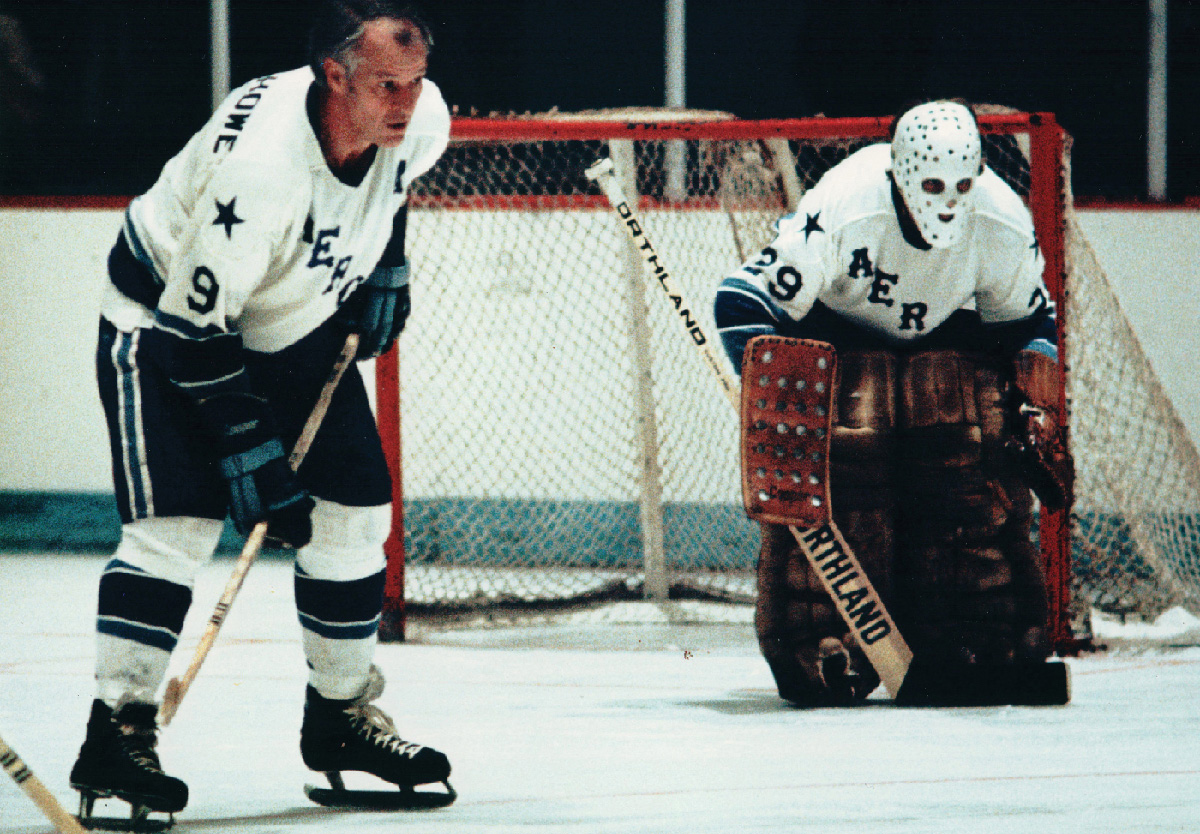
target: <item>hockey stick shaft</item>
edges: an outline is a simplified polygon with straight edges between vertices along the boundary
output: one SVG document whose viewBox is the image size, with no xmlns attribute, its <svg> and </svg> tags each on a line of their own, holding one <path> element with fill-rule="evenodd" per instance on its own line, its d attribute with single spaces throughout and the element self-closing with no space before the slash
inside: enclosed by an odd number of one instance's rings
<svg viewBox="0 0 1200 834">
<path fill-rule="evenodd" d="M 25 763 L 13 749 L 0 738 L 0 764 L 23 792 L 33 801 L 52 824 L 63 834 L 85 834 L 85 830 L 80 824 L 58 801 L 38 778 L 33 774 Z"/>
<path fill-rule="evenodd" d="M 852 550 L 831 517 L 821 527 L 806 531 L 791 525 L 789 529 L 838 608 L 839 612 L 890 694 L 896 697 L 912 663 L 912 653 Z M 690 311 L 696 309 L 689 304 L 647 236 L 635 210 L 625 197 L 611 159 L 602 159 L 587 169 L 586 176 L 597 184 L 621 220 L 623 228 L 642 258 L 646 272 L 668 295 L 692 344 L 696 347 L 706 365 L 713 370 L 732 405 L 740 411 L 739 382 L 718 360 L 712 348 L 712 343 Z M 863 592 L 872 608 L 880 613 L 885 628 L 866 624 L 852 614 L 850 609 L 863 610 Z M 827 564 L 836 557 L 838 570 L 832 573 Z"/>
<path fill-rule="evenodd" d="M 268 528 L 268 521 L 260 521 L 254 527 L 245 542 L 230 578 L 210 618 L 189 666 L 183 675 L 173 678 L 168 682 L 158 714 L 158 722 L 164 727 L 170 723 L 216 639 L 227 614 L 263 544 Z M 289 464 L 293 470 L 298 470 L 312 443 L 323 421 L 335 391 L 344 373 L 356 356 L 359 339 L 358 333 L 351 333 L 347 337 L 342 349 L 298 438 L 289 457 Z"/>
<path fill-rule="evenodd" d="M 587 169 L 586 176 L 596 182 L 615 211 L 622 220 L 622 225 L 642 259 L 648 276 L 654 279 L 677 311 L 679 321 L 707 367 L 712 370 L 730 402 L 735 408 L 739 408 L 739 383 L 720 361 L 691 306 L 655 250 L 634 210 L 625 198 L 611 160 L 603 159 Z"/>
</svg>

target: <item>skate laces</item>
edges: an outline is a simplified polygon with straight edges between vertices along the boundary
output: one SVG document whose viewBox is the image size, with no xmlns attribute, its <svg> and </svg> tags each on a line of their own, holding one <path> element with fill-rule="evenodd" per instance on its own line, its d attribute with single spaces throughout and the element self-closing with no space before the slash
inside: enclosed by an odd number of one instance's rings
<svg viewBox="0 0 1200 834">
<path fill-rule="evenodd" d="M 384 689 L 385 679 L 377 666 L 371 665 L 369 672 L 369 678 L 363 692 L 345 712 L 351 717 L 358 731 L 374 744 L 412 759 L 422 749 L 422 745 L 406 741 L 400 737 L 392 719 L 380 708 L 370 703 L 380 697 Z"/>
<path fill-rule="evenodd" d="M 383 710 L 371 704 L 360 704 L 347 709 L 346 713 L 351 716 L 358 730 L 371 742 L 393 752 L 412 758 L 422 749 L 422 745 L 406 741 L 399 736 L 393 721 Z"/>
<path fill-rule="evenodd" d="M 131 760 L 139 766 L 149 770 L 160 771 L 161 767 L 155 748 L 157 743 L 157 736 L 156 729 L 153 725 L 147 726 L 139 722 L 126 720 L 116 716 L 114 722 L 118 736 L 118 742 L 128 755 Z"/>
</svg>

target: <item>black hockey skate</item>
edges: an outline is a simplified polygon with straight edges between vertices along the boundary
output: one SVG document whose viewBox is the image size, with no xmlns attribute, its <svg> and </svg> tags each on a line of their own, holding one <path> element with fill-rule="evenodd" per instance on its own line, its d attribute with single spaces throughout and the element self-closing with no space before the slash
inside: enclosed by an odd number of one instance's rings
<svg viewBox="0 0 1200 834">
<path fill-rule="evenodd" d="M 305 795 L 318 804 L 336 808 L 358 810 L 417 810 L 444 807 L 454 802 L 457 795 L 447 780 L 451 769 L 447 757 L 436 750 L 403 740 L 397 733 L 392 720 L 372 703 L 383 691 L 383 677 L 373 666 L 370 680 L 363 694 L 356 699 L 334 700 L 324 698 L 309 686 L 301 731 L 301 753 L 305 765 L 315 771 L 324 772 L 332 787 L 326 789 L 306 784 Z M 347 790 L 341 775 L 342 770 L 365 772 L 398 786 L 399 790 Z M 416 791 L 413 786 L 441 782 L 446 791 Z"/>
<path fill-rule="evenodd" d="M 93 705 L 85 740 L 70 775 L 70 785 L 81 793 L 79 821 L 86 828 L 120 831 L 153 832 L 165 830 L 174 824 L 174 814 L 186 807 L 189 789 L 183 781 L 163 773 L 155 748 L 157 743 L 156 705 L 132 702 L 120 706 L 115 712 L 102 701 L 96 700 Z M 129 819 L 97 817 L 93 813 L 96 800 L 111 797 L 130 803 Z M 166 813 L 166 819 L 148 817 L 151 812 Z"/>
</svg>

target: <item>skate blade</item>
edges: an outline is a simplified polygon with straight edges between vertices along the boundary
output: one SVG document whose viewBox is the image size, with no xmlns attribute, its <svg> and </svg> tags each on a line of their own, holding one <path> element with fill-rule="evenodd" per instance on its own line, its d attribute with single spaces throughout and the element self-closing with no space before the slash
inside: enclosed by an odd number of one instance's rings
<svg viewBox="0 0 1200 834">
<path fill-rule="evenodd" d="M 429 810 L 448 806 L 456 800 L 457 794 L 448 782 L 443 782 L 446 792 L 417 791 L 410 787 L 402 786 L 395 790 L 353 790 L 318 787 L 310 784 L 305 786 L 305 794 L 310 800 L 319 805 L 342 810 L 385 811 Z"/>
<path fill-rule="evenodd" d="M 159 819 L 130 819 L 107 817 L 76 817 L 82 827 L 89 830 L 115 831 L 122 832 L 135 832 L 135 834 L 152 834 L 170 829 L 174 824 L 174 819 L 163 820 Z"/>
<path fill-rule="evenodd" d="M 1070 702 L 1069 669 L 1062 661 L 1008 665 L 952 665 L 936 664 L 914 660 L 894 701 L 899 706 L 948 707 L 1022 706 L 1061 706 Z"/>
<path fill-rule="evenodd" d="M 81 793 L 80 813 L 74 816 L 82 827 L 91 830 L 134 832 L 138 834 L 152 834 L 170 829 L 175 823 L 174 812 L 166 811 L 157 811 L 148 807 L 138 795 L 131 795 L 124 792 L 86 788 L 73 784 L 72 787 Z M 93 812 L 96 801 L 102 799 L 113 799 L 127 803 L 131 806 L 129 818 L 113 817 L 96 817 Z M 149 817 L 150 812 L 168 814 L 166 819 Z"/>
</svg>

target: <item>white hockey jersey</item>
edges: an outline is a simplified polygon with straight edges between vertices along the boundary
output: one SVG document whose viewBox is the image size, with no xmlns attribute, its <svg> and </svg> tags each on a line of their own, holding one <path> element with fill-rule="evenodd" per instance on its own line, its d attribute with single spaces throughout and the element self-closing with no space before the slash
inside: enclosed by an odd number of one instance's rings
<svg viewBox="0 0 1200 834">
<path fill-rule="evenodd" d="M 962 238 L 949 249 L 920 248 L 920 238 L 907 238 L 898 218 L 889 177 L 890 145 L 878 144 L 863 148 L 832 168 L 803 196 L 795 213 L 780 220 L 776 239 L 724 281 L 717 301 L 747 309 L 756 305 L 777 320 L 779 311 L 797 321 L 819 301 L 843 317 L 897 344 L 921 338 L 961 309 L 975 309 L 987 325 L 1026 319 L 1050 305 L 1043 279 L 1044 261 L 1036 241 L 1031 216 L 1020 197 L 988 168 L 973 185 L 973 210 Z"/>
<path fill-rule="evenodd" d="M 405 202 L 411 181 L 434 165 L 447 146 L 450 124 L 449 112 L 438 87 L 426 79 L 402 142 L 394 148 L 379 148 L 362 182 L 353 186 L 340 181 L 328 167 L 306 110 L 306 98 L 314 77 L 308 67 L 254 80 L 230 94 L 209 121 L 165 167 L 153 188 L 130 203 L 123 230 L 134 255 L 163 284 L 156 311 L 181 335 L 197 339 L 218 332 L 239 332 L 247 349 L 274 353 L 301 339 L 333 315 L 338 306 L 374 269 L 392 234 L 394 216 Z M 156 314 L 109 285 L 101 313 L 122 331 L 152 324 Z"/>
</svg>

